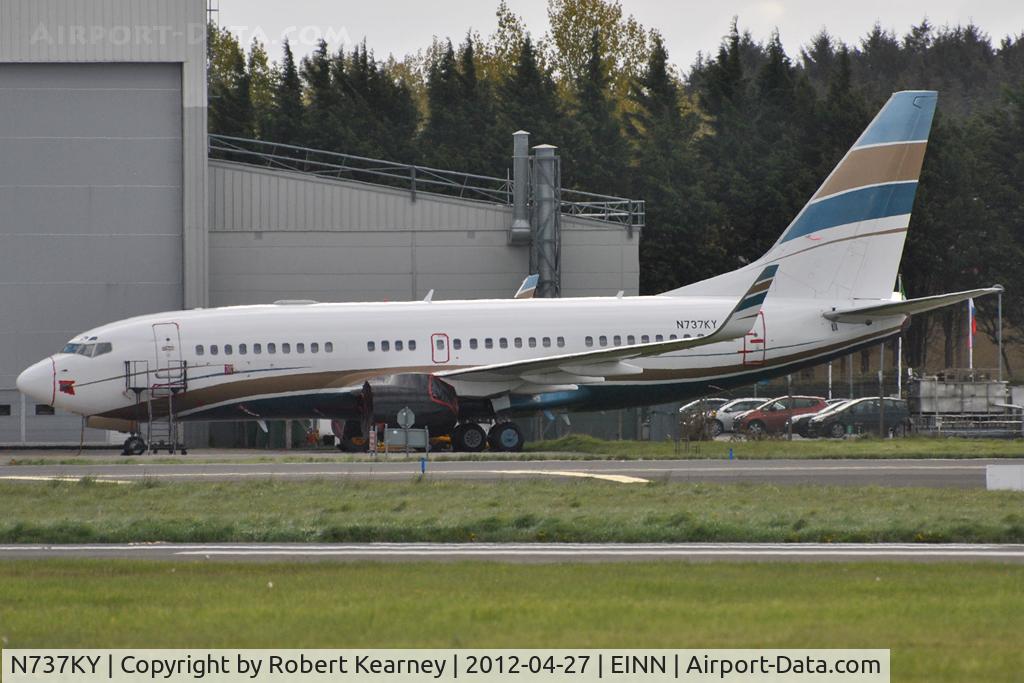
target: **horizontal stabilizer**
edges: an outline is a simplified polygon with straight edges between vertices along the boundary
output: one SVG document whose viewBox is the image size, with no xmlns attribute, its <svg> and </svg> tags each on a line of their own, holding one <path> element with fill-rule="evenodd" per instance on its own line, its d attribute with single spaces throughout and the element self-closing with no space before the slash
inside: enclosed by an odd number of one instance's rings
<svg viewBox="0 0 1024 683">
<path fill-rule="evenodd" d="M 876 319 L 901 315 L 910 315 L 922 313 L 965 301 L 968 299 L 1004 291 L 1002 286 L 997 285 L 992 287 L 899 301 L 888 302 L 867 306 L 833 311 L 824 313 L 825 318 L 834 322 L 868 324 Z"/>
</svg>

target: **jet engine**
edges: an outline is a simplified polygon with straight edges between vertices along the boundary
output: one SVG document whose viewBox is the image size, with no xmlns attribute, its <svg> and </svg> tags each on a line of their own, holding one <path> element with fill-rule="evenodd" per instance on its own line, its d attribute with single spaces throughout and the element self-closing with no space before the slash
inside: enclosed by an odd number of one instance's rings
<svg viewBox="0 0 1024 683">
<path fill-rule="evenodd" d="M 363 434 L 368 434 L 372 424 L 385 423 L 390 426 L 397 426 L 397 413 L 406 406 L 415 413 L 415 428 L 428 428 L 432 435 L 448 434 L 458 421 L 459 413 L 458 398 L 453 387 L 439 378 L 424 374 L 402 374 L 363 383 L 361 402 Z"/>
</svg>

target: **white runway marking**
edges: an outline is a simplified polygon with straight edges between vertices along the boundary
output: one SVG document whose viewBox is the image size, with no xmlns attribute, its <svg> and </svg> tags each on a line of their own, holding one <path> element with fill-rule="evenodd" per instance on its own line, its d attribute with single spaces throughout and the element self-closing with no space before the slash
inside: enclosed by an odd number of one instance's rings
<svg viewBox="0 0 1024 683">
<path fill-rule="evenodd" d="M 649 480 L 637 477 L 622 475 L 573 471 L 539 470 L 496 470 L 494 471 L 484 471 L 484 473 L 493 474 L 530 475 L 555 476 L 585 478 L 604 480 L 620 483 L 649 483 Z"/>
<path fill-rule="evenodd" d="M 419 543 L 333 544 L 152 544 L 70 545 L 0 545 L 0 555 L 8 558 L 27 557 L 130 557 L 150 559 L 316 559 L 431 559 L 435 560 L 486 559 L 505 561 L 546 561 L 701 560 L 856 561 L 951 561 L 990 560 L 1024 562 L 1024 545 L 978 544 L 785 544 L 763 543 L 599 544 L 530 544 L 526 543 L 456 544 Z"/>
<path fill-rule="evenodd" d="M 164 478 L 205 478 L 300 477 L 304 478 L 349 476 L 356 477 L 401 477 L 418 476 L 420 472 L 411 469 L 407 471 L 340 470 L 332 471 L 254 471 L 232 472 L 160 472 L 124 473 L 115 476 L 134 480 Z M 648 479 L 618 474 L 593 473 L 574 471 L 538 470 L 455 470 L 441 469 L 433 471 L 428 470 L 427 475 L 501 475 L 554 476 L 597 479 L 623 483 L 649 483 Z M 111 475 L 97 474 L 84 477 L 70 476 L 26 476 L 0 475 L 0 480 L 53 481 L 78 481 L 83 478 L 110 483 L 130 484 L 134 481 L 107 478 Z"/>
<path fill-rule="evenodd" d="M 136 483 L 133 481 L 107 478 L 102 476 L 93 476 L 89 475 L 81 477 L 60 475 L 54 476 L 47 476 L 39 475 L 35 476 L 23 475 L 0 475 L 0 480 L 25 481 L 59 481 L 72 482 L 76 483 L 86 479 L 99 483 L 122 484 L 131 484 Z"/>
<path fill-rule="evenodd" d="M 775 466 L 752 466 L 744 464 L 733 466 L 695 467 L 686 471 L 695 473 L 748 472 L 784 472 L 788 471 L 807 472 L 838 471 L 939 471 L 948 470 L 967 471 L 984 469 L 985 465 L 869 465 L 816 465 L 794 466 L 787 465 Z M 666 468 L 625 467 L 621 471 L 638 472 L 677 472 L 683 470 Z M 608 468 L 601 471 L 620 471 L 613 468 Z"/>
</svg>

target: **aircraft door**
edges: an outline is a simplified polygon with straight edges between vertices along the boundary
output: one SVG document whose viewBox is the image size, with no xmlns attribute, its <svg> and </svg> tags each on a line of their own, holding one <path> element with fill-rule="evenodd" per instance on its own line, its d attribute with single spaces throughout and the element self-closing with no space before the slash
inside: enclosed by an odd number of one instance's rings
<svg viewBox="0 0 1024 683">
<path fill-rule="evenodd" d="M 182 382 L 184 378 L 184 366 L 182 359 L 180 336 L 180 331 L 177 323 L 160 323 L 152 325 L 155 348 L 156 366 L 155 376 L 158 384 L 173 384 Z"/>
<path fill-rule="evenodd" d="M 447 334 L 441 333 L 436 333 L 431 335 L 431 342 L 432 358 L 433 362 L 438 364 L 443 363 L 448 363 L 450 358 L 449 338 Z"/>
<path fill-rule="evenodd" d="M 767 341 L 765 316 L 763 310 L 760 312 L 753 328 L 743 339 L 741 353 L 743 360 L 742 364 L 746 366 L 750 365 L 755 366 L 764 364 L 766 360 Z"/>
</svg>

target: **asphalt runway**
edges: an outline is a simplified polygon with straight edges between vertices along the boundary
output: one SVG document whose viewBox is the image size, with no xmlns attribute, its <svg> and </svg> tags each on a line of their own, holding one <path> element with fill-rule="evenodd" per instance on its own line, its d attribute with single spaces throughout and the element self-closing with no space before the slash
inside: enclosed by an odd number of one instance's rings
<svg viewBox="0 0 1024 683">
<path fill-rule="evenodd" d="M 722 561 L 737 562 L 974 562 L 981 561 L 1024 564 L 1024 545 L 920 544 L 699 544 L 443 544 L 421 543 L 399 544 L 157 544 L 66 545 L 0 545 L 0 561 L 19 559 L 112 559 L 261 562 L 326 561 L 337 562 L 372 561 L 392 562 L 429 561 L 435 562 L 480 561 L 527 563 L 671 561 L 700 562 Z"/>
<path fill-rule="evenodd" d="M 753 483 L 985 488 L 985 465 L 1021 463 L 1010 459 L 948 460 L 656 460 L 636 461 L 582 460 L 488 461 L 441 461 L 427 463 L 426 477 L 437 480 L 495 481 L 537 478 L 565 480 L 588 478 L 627 484 L 657 481 L 729 483 L 749 482 Z M 0 481 L 38 481 L 90 478 L 100 482 L 118 484 L 142 481 L 239 481 L 267 479 L 295 480 L 334 479 L 405 481 L 420 476 L 420 462 L 231 463 L 146 464 L 142 459 L 125 464 L 25 465 L 0 465 Z"/>
</svg>

